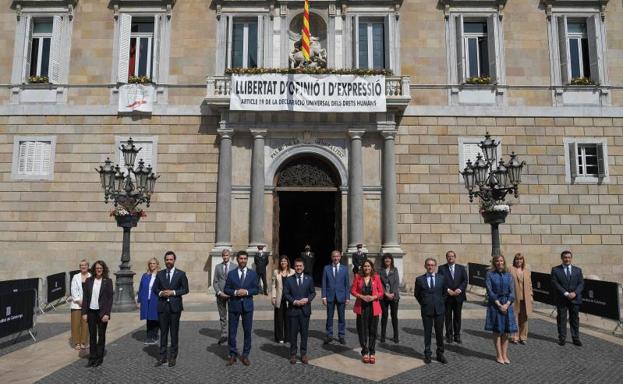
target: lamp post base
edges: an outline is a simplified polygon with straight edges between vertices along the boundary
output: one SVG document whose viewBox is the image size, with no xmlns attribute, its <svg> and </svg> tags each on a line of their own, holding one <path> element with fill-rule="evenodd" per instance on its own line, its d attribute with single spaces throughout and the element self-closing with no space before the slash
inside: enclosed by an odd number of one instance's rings
<svg viewBox="0 0 623 384">
<path fill-rule="evenodd" d="M 131 312 L 136 310 L 136 306 L 134 298 L 134 291 L 133 280 L 135 272 L 128 270 L 121 270 L 114 273 L 116 277 L 115 286 L 115 291 L 113 307 L 113 312 Z"/>
<path fill-rule="evenodd" d="M 493 257 L 501 255 L 501 246 L 499 232 L 499 224 L 503 224 L 508 213 L 507 211 L 486 211 L 488 212 L 481 212 L 485 222 L 486 223 L 490 224 L 491 228 L 492 246 L 492 250 L 491 255 L 493 259 Z"/>
</svg>

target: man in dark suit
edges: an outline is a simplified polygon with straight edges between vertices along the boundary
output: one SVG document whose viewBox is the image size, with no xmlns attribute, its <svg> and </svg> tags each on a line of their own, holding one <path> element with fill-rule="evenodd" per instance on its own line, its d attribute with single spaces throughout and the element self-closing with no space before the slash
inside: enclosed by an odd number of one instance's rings
<svg viewBox="0 0 623 384">
<path fill-rule="evenodd" d="M 446 254 L 447 263 L 439 267 L 438 273 L 444 277 L 447 287 L 447 296 L 445 302 L 445 314 L 446 342 L 451 343 L 454 341 L 460 344 L 461 342 L 460 332 L 461 328 L 461 315 L 463 303 L 466 299 L 465 291 L 467 286 L 468 280 L 466 269 L 465 267 L 456 263 L 456 253 L 450 250 Z"/>
<path fill-rule="evenodd" d="M 352 254 L 353 273 L 356 274 L 358 273 L 360 268 L 363 264 L 363 262 L 367 259 L 367 255 L 363 250 L 363 243 L 362 245 L 361 243 L 356 245 L 357 250 L 356 251 L 356 252 Z"/>
<path fill-rule="evenodd" d="M 306 244 L 304 248 L 304 252 L 300 252 L 300 258 L 303 260 L 304 264 L 304 273 L 313 276 L 313 273 L 315 261 L 315 256 L 314 252 L 311 252 L 311 248 L 309 244 Z"/>
<path fill-rule="evenodd" d="M 428 258 L 425 261 L 426 274 L 420 276 L 416 278 L 414 290 L 415 296 L 421 307 L 421 315 L 424 327 L 425 349 L 424 353 L 425 357 L 425 363 L 430 363 L 432 354 L 431 349 L 431 343 L 433 324 L 435 329 L 437 349 L 436 354 L 437 360 L 445 365 L 448 362 L 444 356 L 443 331 L 445 308 L 445 299 L 447 295 L 447 288 L 445 280 L 443 276 L 435 272 L 437 265 L 436 259 Z"/>
<path fill-rule="evenodd" d="M 300 350 L 301 360 L 303 364 L 308 364 L 307 345 L 309 327 L 309 323 L 311 312 L 311 303 L 316 295 L 313 280 L 310 276 L 303 273 L 304 269 L 304 263 L 302 259 L 298 258 L 294 263 L 295 274 L 287 278 L 284 283 L 283 294 L 287 301 L 288 305 L 288 312 L 290 347 L 290 364 L 296 364 L 297 342 L 299 332 L 301 336 Z"/>
<path fill-rule="evenodd" d="M 262 284 L 262 291 L 264 295 L 267 295 L 267 287 L 266 270 L 268 263 L 268 253 L 264 251 L 264 245 L 261 244 L 257 245 L 257 250 L 254 261 L 255 266 L 255 270 L 257 277 L 258 291 L 260 288 L 260 280 Z"/>
<path fill-rule="evenodd" d="M 333 320 L 335 309 L 337 306 L 338 318 L 338 335 L 340 344 L 345 344 L 345 306 L 349 304 L 350 300 L 350 285 L 347 267 L 340 264 L 341 256 L 340 251 L 334 250 L 331 254 L 332 263 L 324 267 L 322 278 L 321 292 L 323 305 L 327 307 L 326 334 L 325 344 L 330 343 L 333 339 Z"/>
<path fill-rule="evenodd" d="M 171 337 L 171 345 L 169 351 L 168 366 L 172 367 L 176 365 L 176 360 L 178 353 L 178 345 L 179 325 L 183 304 L 182 296 L 189 292 L 188 281 L 185 272 L 174 267 L 176 256 L 173 251 L 166 251 L 164 258 L 166 269 L 159 271 L 156 277 L 152 290 L 159 297 L 158 304 L 158 310 L 161 336 L 160 341 L 160 357 L 155 366 L 161 366 L 167 362 L 167 349 L 169 330 Z"/>
<path fill-rule="evenodd" d="M 571 265 L 573 256 L 570 251 L 566 250 L 561 253 L 562 264 L 551 269 L 551 276 L 552 286 L 556 300 L 557 314 L 557 320 L 559 343 L 561 346 L 565 345 L 567 332 L 566 328 L 567 318 L 567 311 L 569 314 L 569 322 L 574 346 L 582 346 L 579 336 L 579 311 L 582 300 L 582 293 L 584 286 L 583 276 L 582 271 L 579 267 Z"/>
<path fill-rule="evenodd" d="M 229 273 L 225 284 L 224 291 L 230 298 L 228 307 L 229 327 L 228 333 L 229 353 L 228 366 L 234 365 L 238 356 L 239 356 L 236 341 L 238 324 L 241 317 L 244 336 L 244 343 L 243 352 L 240 356 L 240 361 L 245 365 L 251 365 L 248 356 L 251 349 L 251 345 L 253 314 L 254 309 L 253 296 L 258 294 L 257 274 L 252 270 L 247 268 L 248 256 L 247 251 L 239 251 L 237 255 L 238 268 Z"/>
</svg>

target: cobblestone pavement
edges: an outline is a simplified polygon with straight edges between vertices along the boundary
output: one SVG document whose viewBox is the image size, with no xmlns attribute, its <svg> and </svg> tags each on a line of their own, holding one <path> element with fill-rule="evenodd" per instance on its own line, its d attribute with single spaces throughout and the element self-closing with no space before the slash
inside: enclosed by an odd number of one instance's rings
<svg viewBox="0 0 623 384">
<path fill-rule="evenodd" d="M 17 335 L 13 335 L 0 339 L 0 357 L 20 349 L 34 344 L 35 343 L 31 337 L 27 332 L 23 332 L 17 339 Z M 35 328 L 34 335 L 38 342 L 41 342 L 47 339 L 70 330 L 70 326 L 69 321 L 65 323 L 38 323 Z M 69 347 L 69 339 L 67 344 Z"/>
<path fill-rule="evenodd" d="M 233 367 L 226 367 L 227 347 L 216 345 L 219 334 L 217 322 L 188 322 L 181 323 L 180 350 L 177 367 L 153 368 L 158 352 L 157 346 L 143 346 L 144 330 L 140 328 L 108 345 L 104 365 L 97 368 L 85 368 L 86 360 L 81 360 L 62 368 L 42 379 L 41 383 L 290 383 L 373 383 L 363 378 L 312 365 L 297 364 L 293 367 L 288 363 L 289 346 L 273 343 L 272 321 L 254 321 L 253 348 L 250 357 L 252 366 L 246 367 L 238 363 Z M 380 382 L 385 383 L 412 383 L 416 382 L 437 383 L 496 383 L 610 383 L 623 382 L 623 346 L 582 334 L 583 348 L 569 344 L 563 347 L 557 344 L 555 324 L 540 320 L 531 320 L 528 345 L 511 345 L 509 353 L 512 365 L 500 365 L 494 361 L 494 350 L 489 332 L 483 331 L 484 320 L 464 320 L 463 345 L 453 344 L 446 346 L 447 366 L 436 363 L 409 370 Z M 322 345 L 324 322 L 315 320 L 310 325 L 309 355 L 312 360 L 333 354 L 345 356 L 350 367 L 361 364 L 358 352 L 354 350 L 358 345 L 354 321 L 347 322 L 346 347 L 338 344 Z M 400 344 L 389 343 L 377 346 L 377 351 L 422 360 L 423 342 L 422 322 L 418 320 L 405 320 L 400 323 Z M 378 369 L 391 369 L 392 359 L 377 360 Z M 243 342 L 239 331 L 239 346 Z"/>
</svg>

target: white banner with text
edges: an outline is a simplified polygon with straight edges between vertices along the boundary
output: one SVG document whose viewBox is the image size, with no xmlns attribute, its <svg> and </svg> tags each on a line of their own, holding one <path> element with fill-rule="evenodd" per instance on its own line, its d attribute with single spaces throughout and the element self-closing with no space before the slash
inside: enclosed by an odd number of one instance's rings
<svg viewBox="0 0 623 384">
<path fill-rule="evenodd" d="M 253 75 L 232 75 L 230 95 L 230 110 L 251 111 L 284 111 L 307 112 L 386 112 L 385 77 L 381 75 L 366 76 L 352 75 L 319 75 L 297 74 L 274 74 L 270 73 Z"/>
</svg>

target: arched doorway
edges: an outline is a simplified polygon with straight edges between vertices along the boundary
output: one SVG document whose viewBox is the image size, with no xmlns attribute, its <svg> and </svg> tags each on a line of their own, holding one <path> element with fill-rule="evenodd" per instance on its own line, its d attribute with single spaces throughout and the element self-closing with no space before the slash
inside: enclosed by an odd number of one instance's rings
<svg viewBox="0 0 623 384">
<path fill-rule="evenodd" d="M 305 244 L 309 244 L 315 255 L 314 269 L 311 274 L 316 284 L 320 284 L 322 275 L 322 268 L 330 262 L 330 252 L 335 249 L 339 249 L 341 242 L 341 195 L 339 190 L 340 180 L 339 174 L 330 162 L 318 156 L 311 154 L 304 154 L 294 156 L 282 165 L 275 175 L 274 181 L 275 189 L 274 196 L 273 249 L 280 255 L 288 255 L 291 262 L 303 252 Z"/>
</svg>

